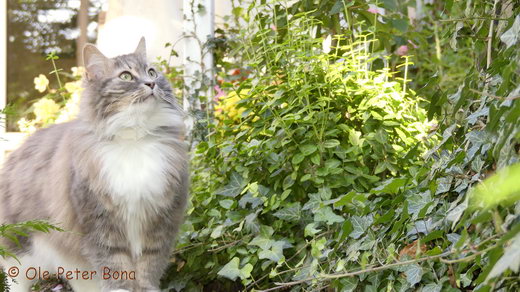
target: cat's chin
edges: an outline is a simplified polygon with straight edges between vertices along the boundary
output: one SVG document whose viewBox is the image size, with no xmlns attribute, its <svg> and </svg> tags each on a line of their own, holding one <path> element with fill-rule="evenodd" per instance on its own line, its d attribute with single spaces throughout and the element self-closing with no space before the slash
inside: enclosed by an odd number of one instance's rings
<svg viewBox="0 0 520 292">
<path fill-rule="evenodd" d="M 150 98 L 138 103 L 134 103 L 123 108 L 120 111 L 105 119 L 98 125 L 98 133 L 106 137 L 121 136 L 118 134 L 122 131 L 124 137 L 136 137 L 140 138 L 147 135 L 152 134 L 158 129 L 162 127 L 184 127 L 183 119 L 179 112 L 154 96 L 150 96 Z M 127 135 L 130 129 L 138 134 Z"/>
</svg>

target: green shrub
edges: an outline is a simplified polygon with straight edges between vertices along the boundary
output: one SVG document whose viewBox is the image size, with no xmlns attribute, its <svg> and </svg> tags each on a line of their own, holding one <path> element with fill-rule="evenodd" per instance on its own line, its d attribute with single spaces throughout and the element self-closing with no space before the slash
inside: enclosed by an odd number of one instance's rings
<svg viewBox="0 0 520 292">
<path fill-rule="evenodd" d="M 428 126 L 425 112 L 418 105 L 421 99 L 402 87 L 402 82 L 387 68 L 371 70 L 375 60 L 368 51 L 370 40 L 362 39 L 351 44 L 344 36 L 321 39 L 309 38 L 310 29 L 315 23 L 302 17 L 289 24 L 288 35 L 282 40 L 277 39 L 276 30 L 261 27 L 242 43 L 250 78 L 235 84 L 236 88 L 229 88 L 236 109 L 231 110 L 226 98 L 222 107 L 232 113 L 220 112 L 207 142 L 200 142 L 195 150 L 192 197 L 193 207 L 189 212 L 188 223 L 180 245 L 184 261 L 179 264 L 181 275 L 173 276 L 173 285 L 194 285 L 194 281 L 209 282 L 218 276 L 233 280 L 240 279 L 244 286 L 267 288 L 273 280 L 286 281 L 342 270 L 347 266 L 372 263 L 378 259 L 366 251 L 385 241 L 376 239 L 377 228 L 371 229 L 372 224 L 384 224 L 389 210 L 401 208 L 403 197 L 381 203 L 377 194 L 395 194 L 408 181 L 395 177 L 415 171 L 423 162 L 419 159 L 426 149 Z M 357 250 L 355 245 L 366 245 Z"/>
</svg>

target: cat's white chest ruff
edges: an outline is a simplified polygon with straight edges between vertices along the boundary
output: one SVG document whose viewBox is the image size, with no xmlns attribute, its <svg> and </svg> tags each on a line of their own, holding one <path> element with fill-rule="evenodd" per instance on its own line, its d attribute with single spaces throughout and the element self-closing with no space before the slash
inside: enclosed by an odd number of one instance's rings
<svg viewBox="0 0 520 292">
<path fill-rule="evenodd" d="M 117 140 L 103 146 L 101 152 L 101 172 L 102 178 L 110 190 L 111 196 L 124 198 L 129 201 L 138 199 L 151 200 L 155 197 L 163 194 L 167 184 L 168 163 L 171 149 L 167 146 L 157 141 L 149 140 Z"/>
<path fill-rule="evenodd" d="M 141 254 L 142 247 L 141 230 L 148 217 L 164 204 L 165 196 L 168 185 L 168 174 L 171 167 L 169 163 L 171 156 L 171 149 L 166 145 L 152 139 L 135 140 L 131 139 L 117 139 L 101 147 L 100 155 L 101 169 L 100 176 L 114 201 L 120 210 L 118 210 L 126 224 L 127 237 L 132 249 L 132 253 L 137 256 Z"/>
</svg>

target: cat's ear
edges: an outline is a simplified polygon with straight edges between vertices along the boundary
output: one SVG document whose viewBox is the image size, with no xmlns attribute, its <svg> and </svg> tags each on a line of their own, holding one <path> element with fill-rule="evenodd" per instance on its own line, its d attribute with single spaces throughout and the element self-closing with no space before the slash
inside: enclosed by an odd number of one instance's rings
<svg viewBox="0 0 520 292">
<path fill-rule="evenodd" d="M 144 60 L 146 60 L 146 47 L 145 38 L 143 37 L 142 36 L 137 47 L 134 53 L 134 54 L 138 55 Z"/>
<path fill-rule="evenodd" d="M 83 60 L 86 71 L 87 78 L 90 80 L 99 78 L 107 73 L 110 66 L 110 60 L 101 53 L 97 47 L 91 44 L 86 44 L 83 49 Z"/>
</svg>

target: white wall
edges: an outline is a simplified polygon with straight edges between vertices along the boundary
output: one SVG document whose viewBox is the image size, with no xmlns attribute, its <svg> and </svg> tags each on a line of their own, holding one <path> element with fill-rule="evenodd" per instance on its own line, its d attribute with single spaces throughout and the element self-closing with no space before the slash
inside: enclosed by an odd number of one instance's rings
<svg viewBox="0 0 520 292">
<path fill-rule="evenodd" d="M 133 0 L 108 0 L 105 25 L 100 26 L 98 36 L 97 44 L 101 51 L 110 57 L 122 54 L 131 53 L 135 48 L 141 36 L 145 36 L 147 43 L 147 47 L 150 59 L 153 60 L 159 56 L 167 60 L 171 51 L 163 46 L 168 42 L 172 44 L 177 43 L 175 50 L 179 53 L 180 57 L 172 59 L 174 65 L 181 65 L 185 55 L 184 51 L 185 47 L 181 40 L 184 28 L 183 21 L 183 0 L 155 0 L 151 1 Z M 213 0 L 216 14 L 218 20 L 223 15 L 231 13 L 231 0 Z"/>
</svg>

